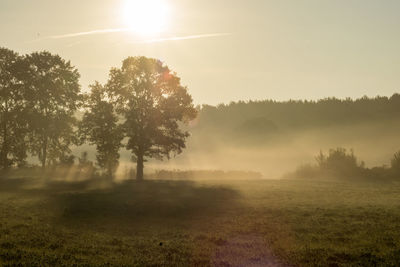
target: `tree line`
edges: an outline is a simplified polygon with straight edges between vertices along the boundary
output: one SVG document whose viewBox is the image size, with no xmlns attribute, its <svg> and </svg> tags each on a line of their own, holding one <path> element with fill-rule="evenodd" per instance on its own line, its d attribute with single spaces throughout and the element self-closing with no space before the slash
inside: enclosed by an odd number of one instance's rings
<svg viewBox="0 0 400 267">
<path fill-rule="evenodd" d="M 162 62 L 156 59 L 141 57 L 129 57 L 123 61 L 121 68 L 111 68 L 108 81 L 104 84 L 95 81 L 90 87 L 90 92 L 84 94 L 79 83 L 80 73 L 69 61 L 46 51 L 22 55 L 6 48 L 0 48 L 0 168 L 6 170 L 13 166 L 20 167 L 26 166 L 28 155 L 37 157 L 42 167 L 66 161 L 71 157 L 71 145 L 93 144 L 97 150 L 96 158 L 97 164 L 111 177 L 118 166 L 120 148 L 124 147 L 132 152 L 132 160 L 137 163 L 137 179 L 143 179 L 144 162 L 149 158 L 164 159 L 182 152 L 189 133 L 181 129 L 180 125 L 194 119 L 197 113 L 186 87 L 181 85 L 180 78 Z M 78 111 L 84 115 L 78 120 L 76 115 Z"/>
<path fill-rule="evenodd" d="M 200 144 L 198 149 L 210 149 L 219 144 L 238 146 L 243 148 L 265 146 L 290 138 L 295 138 L 299 134 L 315 130 L 348 129 L 366 126 L 385 129 L 386 132 L 391 132 L 398 135 L 398 129 L 394 125 L 400 125 L 400 94 L 395 93 L 391 96 L 362 97 L 357 99 L 347 99 L 329 98 L 311 101 L 305 100 L 276 101 L 272 100 L 244 101 L 232 102 L 228 104 L 210 105 L 202 105 L 197 118 L 190 129 L 194 140 L 191 144 Z M 362 137 L 372 136 L 369 132 Z"/>
<path fill-rule="evenodd" d="M 327 127 L 337 125 L 352 125 L 356 123 L 391 120 L 400 118 L 400 94 L 395 93 L 391 97 L 379 96 L 371 98 L 365 96 L 358 99 L 345 98 L 347 99 L 328 98 L 314 101 L 306 100 L 292 100 L 279 102 L 272 100 L 250 101 L 244 101 L 232 102 L 228 104 L 222 104 L 215 106 L 207 105 L 203 105 L 199 114 L 199 121 L 198 128 L 210 130 L 215 128 L 234 131 L 251 129 L 253 131 L 259 129 L 262 133 L 264 128 L 264 130 L 273 131 L 277 130 L 284 131 L 289 131 L 308 128 L 316 128 Z"/>
</svg>

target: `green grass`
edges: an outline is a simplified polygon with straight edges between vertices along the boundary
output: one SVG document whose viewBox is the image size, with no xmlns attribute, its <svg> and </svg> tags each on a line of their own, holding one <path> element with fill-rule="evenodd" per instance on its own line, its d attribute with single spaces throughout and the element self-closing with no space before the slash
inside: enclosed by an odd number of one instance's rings
<svg viewBox="0 0 400 267">
<path fill-rule="evenodd" d="M 180 181 L 146 181 L 140 184 L 132 181 L 114 185 L 108 181 L 92 181 L 69 183 L 29 178 L 4 179 L 0 180 L 0 264 L 5 265 L 52 266 L 60 265 L 97 266 L 259 266 L 269 264 L 303 266 L 398 266 L 400 262 L 400 183 L 354 183 L 319 181 L 215 181 L 190 182 Z"/>
</svg>

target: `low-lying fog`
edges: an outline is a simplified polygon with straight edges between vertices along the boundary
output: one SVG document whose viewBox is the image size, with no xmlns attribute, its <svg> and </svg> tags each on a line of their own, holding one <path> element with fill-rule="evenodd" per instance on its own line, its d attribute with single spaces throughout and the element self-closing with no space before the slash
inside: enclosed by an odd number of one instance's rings
<svg viewBox="0 0 400 267">
<path fill-rule="evenodd" d="M 157 170 L 202 170 L 247 171 L 260 172 L 264 178 L 270 179 L 279 178 L 286 173 L 292 171 L 300 165 L 315 162 L 315 156 L 321 151 L 326 152 L 332 148 L 342 147 L 353 150 L 358 159 L 365 162 L 366 167 L 389 165 L 391 158 L 396 151 L 400 150 L 400 123 L 396 121 L 386 121 L 378 123 L 363 123 L 355 125 L 337 126 L 326 127 L 321 129 L 311 129 L 287 133 L 276 133 L 264 136 L 252 135 L 241 137 L 221 134 L 217 131 L 204 133 L 194 130 L 188 141 L 186 150 L 181 154 L 170 160 L 159 161 L 151 160 L 145 164 L 145 172 L 151 173 Z M 130 152 L 121 149 L 121 161 L 117 177 L 125 177 L 131 168 L 135 168 L 135 164 L 130 161 Z M 82 151 L 88 151 L 90 159 L 94 161 L 94 155 L 95 151 L 93 147 L 83 146 L 74 150 L 74 154 L 78 156 Z"/>
</svg>

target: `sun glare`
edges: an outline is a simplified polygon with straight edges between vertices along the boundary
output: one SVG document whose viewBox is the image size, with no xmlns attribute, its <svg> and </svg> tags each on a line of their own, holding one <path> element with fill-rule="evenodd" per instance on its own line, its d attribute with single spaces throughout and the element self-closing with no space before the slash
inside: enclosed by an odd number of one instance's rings
<svg viewBox="0 0 400 267">
<path fill-rule="evenodd" d="M 126 0 L 125 4 L 123 8 L 123 15 L 126 25 L 134 32 L 144 35 L 152 35 L 160 33 L 166 30 L 169 18 L 169 12 L 170 10 L 166 0 Z"/>
</svg>

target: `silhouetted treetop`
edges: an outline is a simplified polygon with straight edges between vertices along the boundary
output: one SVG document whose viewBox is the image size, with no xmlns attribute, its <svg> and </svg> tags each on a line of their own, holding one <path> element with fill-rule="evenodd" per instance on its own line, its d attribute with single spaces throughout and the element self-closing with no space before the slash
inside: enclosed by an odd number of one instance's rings
<svg viewBox="0 0 400 267">
<path fill-rule="evenodd" d="M 104 87 L 97 82 L 95 84 L 90 86 L 91 92 L 85 96 L 85 111 L 82 119 L 79 125 L 79 135 L 82 141 L 96 146 L 97 153 L 96 156 L 97 163 L 101 168 L 105 170 L 108 175 L 112 177 L 118 166 L 119 154 L 119 150 L 122 146 L 121 142 L 123 138 L 123 133 L 121 125 L 118 124 L 118 118 L 115 112 L 113 104 L 109 101 L 107 93 Z"/>
<path fill-rule="evenodd" d="M 78 70 L 71 65 L 69 61 L 66 61 L 59 56 L 45 51 L 43 52 L 36 52 L 26 56 L 25 61 L 28 65 L 27 79 L 26 80 L 28 106 L 30 113 L 30 148 L 33 155 L 37 155 L 43 167 L 49 163 L 53 163 L 62 158 L 70 152 L 70 146 L 77 143 L 77 138 L 74 131 L 74 127 L 76 123 L 75 113 L 81 103 L 81 99 L 79 79 L 80 77 Z"/>
<path fill-rule="evenodd" d="M 26 135 L 28 128 L 28 123 L 26 103 L 26 95 L 27 91 L 25 85 L 25 74 L 27 70 L 26 65 L 22 57 L 13 51 L 5 48 L 0 48 L 0 169 L 6 169 L 15 164 L 24 166 L 27 155 Z"/>
<path fill-rule="evenodd" d="M 195 118 L 197 112 L 192 103 L 192 97 L 187 93 L 187 88 L 181 85 L 180 78 L 159 60 L 145 57 L 129 57 L 123 61 L 121 69 L 113 68 L 110 72 L 110 77 L 106 86 L 111 98 L 115 104 L 117 112 L 124 118 L 123 128 L 128 141 L 126 148 L 132 151 L 134 156 L 133 158 L 137 163 L 137 179 L 143 179 L 143 163 L 146 158 L 168 158 L 173 154 L 180 154 L 185 146 L 185 141 L 189 134 L 180 128 L 180 123 L 184 123 Z"/>
</svg>

